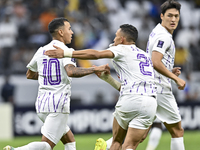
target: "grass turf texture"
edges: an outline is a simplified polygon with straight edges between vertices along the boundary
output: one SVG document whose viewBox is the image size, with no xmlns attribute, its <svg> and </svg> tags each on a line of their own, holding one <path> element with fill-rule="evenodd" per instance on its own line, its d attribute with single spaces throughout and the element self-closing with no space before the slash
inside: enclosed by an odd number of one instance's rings
<svg viewBox="0 0 200 150">
<path fill-rule="evenodd" d="M 94 150 L 96 139 L 100 137 L 105 139 L 105 140 L 109 139 L 112 135 L 111 133 L 107 133 L 105 134 L 76 134 L 75 137 L 77 144 L 77 150 Z M 184 137 L 185 149 L 188 150 L 200 150 L 200 131 L 185 131 Z M 0 141 L 0 150 L 2 150 L 4 146 L 9 145 L 16 147 L 28 144 L 29 143 L 35 141 L 40 141 L 41 139 L 42 138 L 38 136 L 34 136 L 32 137 L 17 137 L 12 140 L 6 141 Z M 171 140 L 169 133 L 165 131 L 162 136 L 159 144 L 157 148 L 157 150 L 169 150 L 170 148 L 170 138 Z M 142 143 L 138 146 L 137 150 L 144 150 L 146 146 L 148 141 L 148 136 L 147 139 Z M 60 142 L 55 146 L 54 150 L 63 150 L 64 148 L 63 144 Z"/>
</svg>

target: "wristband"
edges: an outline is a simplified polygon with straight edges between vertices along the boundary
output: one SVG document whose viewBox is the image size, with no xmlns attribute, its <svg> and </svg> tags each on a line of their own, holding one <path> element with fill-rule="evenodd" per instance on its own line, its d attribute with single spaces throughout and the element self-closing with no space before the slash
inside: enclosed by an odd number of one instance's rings
<svg viewBox="0 0 200 150">
<path fill-rule="evenodd" d="M 120 86 L 121 88 L 121 83 L 114 79 L 110 74 L 106 75 L 105 76 L 104 72 L 102 72 L 100 78 L 108 83 L 116 89 L 119 90 Z"/>
<path fill-rule="evenodd" d="M 68 50 L 70 49 L 65 49 L 64 52 L 64 57 L 68 57 L 72 58 L 72 55 L 73 51 Z"/>
</svg>

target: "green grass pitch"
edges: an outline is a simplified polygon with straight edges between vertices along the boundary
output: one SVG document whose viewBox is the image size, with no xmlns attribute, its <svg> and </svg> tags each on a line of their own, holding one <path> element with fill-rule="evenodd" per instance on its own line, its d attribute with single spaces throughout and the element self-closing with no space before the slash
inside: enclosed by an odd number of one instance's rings
<svg viewBox="0 0 200 150">
<path fill-rule="evenodd" d="M 100 137 L 105 139 L 105 140 L 109 139 L 112 135 L 111 133 L 106 133 L 104 134 L 75 134 L 75 138 L 77 143 L 77 150 L 94 150 L 94 146 L 96 141 L 96 139 Z M 185 149 L 188 150 L 200 150 L 200 131 L 185 131 L 184 137 Z M 38 136 L 34 136 L 32 137 L 17 137 L 12 140 L 6 141 L 1 140 L 0 143 L 0 150 L 4 148 L 3 147 L 7 145 L 11 145 L 14 147 L 16 147 L 21 146 L 33 141 L 40 141 L 41 139 L 42 138 Z M 157 146 L 157 150 L 170 150 L 170 137 L 169 133 L 165 131 L 162 136 L 158 148 Z M 139 144 L 137 150 L 145 150 L 148 140 L 148 137 L 143 143 Z M 63 150 L 64 148 L 64 147 L 60 141 L 53 150 Z"/>
</svg>

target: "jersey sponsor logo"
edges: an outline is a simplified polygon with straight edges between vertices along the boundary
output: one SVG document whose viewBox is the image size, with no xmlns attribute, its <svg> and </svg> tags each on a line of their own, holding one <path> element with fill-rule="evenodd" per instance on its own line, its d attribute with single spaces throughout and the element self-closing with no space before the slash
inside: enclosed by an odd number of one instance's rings
<svg viewBox="0 0 200 150">
<path fill-rule="evenodd" d="M 75 58 L 71 58 L 71 61 L 75 63 L 76 62 Z"/>
<path fill-rule="evenodd" d="M 162 48 L 164 43 L 164 41 L 159 40 L 158 43 L 157 47 Z"/>
</svg>

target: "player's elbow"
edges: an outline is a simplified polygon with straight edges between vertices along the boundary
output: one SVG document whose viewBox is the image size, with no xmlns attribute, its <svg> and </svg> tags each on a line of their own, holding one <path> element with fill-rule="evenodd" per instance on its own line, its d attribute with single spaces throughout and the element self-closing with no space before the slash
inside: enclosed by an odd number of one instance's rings
<svg viewBox="0 0 200 150">
<path fill-rule="evenodd" d="M 152 59 L 153 67 L 153 68 L 157 70 L 158 67 L 159 69 L 159 61 L 155 60 L 153 61 Z"/>
<path fill-rule="evenodd" d="M 33 79 L 33 75 L 32 77 L 30 74 L 26 74 L 27 79 Z"/>
<path fill-rule="evenodd" d="M 67 72 L 67 76 L 70 77 L 74 77 L 73 73 L 69 72 Z"/>
<path fill-rule="evenodd" d="M 26 75 L 27 79 L 31 79 L 36 80 L 38 79 L 38 73 L 36 72 L 34 72 L 28 69 L 28 72 L 27 70 Z"/>
<path fill-rule="evenodd" d="M 27 71 L 26 74 L 27 79 L 31 79 L 31 75 L 29 71 Z"/>
</svg>

